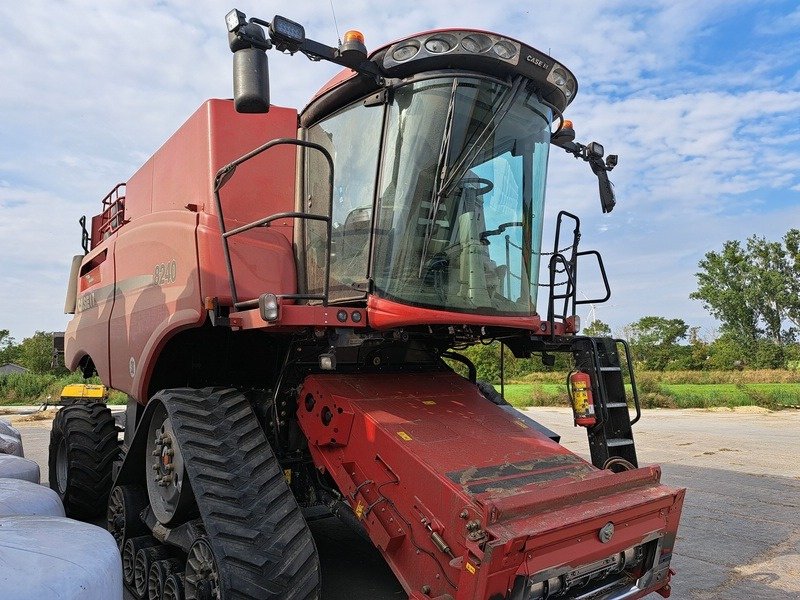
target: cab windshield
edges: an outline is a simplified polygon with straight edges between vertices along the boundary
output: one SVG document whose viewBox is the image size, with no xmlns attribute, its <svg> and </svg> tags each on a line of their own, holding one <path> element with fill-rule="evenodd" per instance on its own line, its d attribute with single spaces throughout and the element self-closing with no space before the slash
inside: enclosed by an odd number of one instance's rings
<svg viewBox="0 0 800 600">
<path fill-rule="evenodd" d="M 440 78 L 417 82 L 397 89 L 389 111 L 378 208 L 372 275 L 375 294 L 404 303 L 461 312 L 510 315 L 532 315 L 535 311 L 547 160 L 550 138 L 551 112 L 519 81 L 510 86 L 491 80 L 467 78 Z"/>
<path fill-rule="evenodd" d="M 385 112 L 378 107 L 356 103 L 308 129 L 308 138 L 328 148 L 335 162 L 334 177 L 329 301 L 353 301 L 369 280 L 374 295 L 407 304 L 458 312 L 526 316 L 535 314 L 551 112 L 519 78 L 512 84 L 476 77 L 441 77 L 421 80 L 397 87 Z M 321 290 L 326 247 L 322 228 L 309 223 L 305 236 L 307 290 Z M 326 213 L 329 190 L 325 182 L 325 170 L 318 153 L 308 153 L 306 168 L 306 210 Z"/>
</svg>

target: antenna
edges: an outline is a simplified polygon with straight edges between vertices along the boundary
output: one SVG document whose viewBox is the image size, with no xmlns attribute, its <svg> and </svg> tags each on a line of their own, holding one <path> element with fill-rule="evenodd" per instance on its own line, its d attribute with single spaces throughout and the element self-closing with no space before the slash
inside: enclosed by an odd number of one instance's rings
<svg viewBox="0 0 800 600">
<path fill-rule="evenodd" d="M 337 21 L 334 7 L 333 0 L 330 0 L 330 4 L 336 32 L 339 46 L 341 46 L 342 45 L 341 36 L 339 32 L 338 25 Z"/>
</svg>

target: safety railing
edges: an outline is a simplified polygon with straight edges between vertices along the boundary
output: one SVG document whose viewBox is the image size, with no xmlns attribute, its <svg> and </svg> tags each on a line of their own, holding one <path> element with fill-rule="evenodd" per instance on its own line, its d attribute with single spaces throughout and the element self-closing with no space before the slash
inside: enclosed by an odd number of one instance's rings
<svg viewBox="0 0 800 600">
<path fill-rule="evenodd" d="M 122 226 L 125 222 L 125 197 L 126 183 L 120 183 L 116 185 L 102 201 L 102 210 L 98 232 L 100 240 L 104 240 Z"/>
<path fill-rule="evenodd" d="M 547 320 L 551 325 L 551 337 L 555 337 L 555 324 L 557 320 L 563 324 L 570 315 L 575 315 L 577 305 L 607 302 L 611 295 L 610 287 L 601 254 L 595 250 L 577 251 L 581 235 L 580 230 L 580 220 L 577 216 L 566 211 L 560 211 L 557 217 L 554 249 L 549 262 L 549 287 Z M 577 299 L 578 262 L 580 257 L 591 255 L 596 257 L 605 290 L 605 296 L 597 298 Z M 564 249 L 560 249 L 562 227 L 566 218 L 575 222 L 572 242 L 566 249 L 571 249 L 569 258 L 563 253 Z M 561 301 L 561 312 L 556 313 L 556 304 Z M 555 282 L 559 275 L 563 277 L 563 281 Z M 563 292 L 556 291 L 561 287 L 565 288 Z"/>
<path fill-rule="evenodd" d="M 324 147 L 316 143 L 290 138 L 280 138 L 271 141 L 255 149 L 223 167 L 216 173 L 214 183 L 214 197 L 223 244 L 223 249 L 231 293 L 231 297 L 234 309 L 241 310 L 256 308 L 258 304 L 258 298 L 243 300 L 239 299 L 236 287 L 235 277 L 228 239 L 258 227 L 269 227 L 274 221 L 287 219 L 324 222 L 326 226 L 326 257 L 323 290 L 321 294 L 275 294 L 279 298 L 298 300 L 318 300 L 327 306 L 329 291 L 332 233 L 331 218 L 333 203 L 333 189 L 334 169 L 332 157 Z M 327 215 L 320 215 L 301 212 L 287 212 L 277 213 L 241 226 L 229 231 L 226 228 L 220 195 L 220 191 L 233 175 L 239 165 L 270 149 L 280 145 L 293 145 L 319 151 L 329 163 L 329 194 Z"/>
</svg>

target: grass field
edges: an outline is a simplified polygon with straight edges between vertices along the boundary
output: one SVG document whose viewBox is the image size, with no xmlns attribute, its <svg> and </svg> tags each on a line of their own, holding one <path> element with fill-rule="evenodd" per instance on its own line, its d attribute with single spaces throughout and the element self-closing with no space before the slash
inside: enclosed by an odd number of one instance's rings
<svg viewBox="0 0 800 600">
<path fill-rule="evenodd" d="M 731 383 L 713 384 L 686 384 L 648 383 L 639 389 L 639 393 L 642 406 L 646 408 L 691 408 L 730 407 L 753 405 L 773 409 L 792 407 L 800 407 L 800 383 L 760 383 L 738 384 Z M 516 407 L 537 406 L 569 406 L 564 384 L 544 383 L 511 383 L 505 385 L 505 398 Z M 627 391 L 630 397 L 630 386 Z"/>
<path fill-rule="evenodd" d="M 756 383 L 752 384 L 662 384 L 662 390 L 667 396 L 675 398 L 679 408 L 686 408 L 724 406 L 736 406 L 755 405 L 773 409 L 792 406 L 800 406 L 800 383 Z"/>
<path fill-rule="evenodd" d="M 800 407 L 800 371 L 784 370 L 764 370 L 760 371 L 703 371 L 639 372 L 636 376 L 641 403 L 644 408 L 692 408 L 731 407 L 753 405 L 774 409 L 789 407 Z M 0 376 L 0 405 L 41 404 L 47 398 L 57 399 L 62 387 L 68 383 L 77 383 L 85 381 L 78 372 L 61 377 L 24 373 Z M 515 406 L 568 406 L 565 384 L 566 373 L 549 371 L 530 373 L 518 381 L 506 384 L 506 399 Z M 124 404 L 127 399 L 125 394 L 112 390 L 108 400 L 110 404 Z M 96 377 L 90 383 L 100 383 Z"/>
</svg>

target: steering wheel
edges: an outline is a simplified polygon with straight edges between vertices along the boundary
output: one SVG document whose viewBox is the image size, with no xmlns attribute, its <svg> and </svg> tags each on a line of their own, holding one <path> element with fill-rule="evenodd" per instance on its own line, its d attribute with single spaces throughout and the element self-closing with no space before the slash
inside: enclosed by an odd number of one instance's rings
<svg viewBox="0 0 800 600">
<path fill-rule="evenodd" d="M 507 222 L 499 225 L 497 229 L 485 231 L 480 234 L 480 240 L 482 244 L 488 244 L 489 242 L 487 238 L 491 236 L 497 235 L 503 233 L 507 228 L 514 227 L 522 227 L 524 223 L 520 222 Z"/>
<path fill-rule="evenodd" d="M 476 184 L 480 186 L 474 191 L 478 196 L 483 195 L 491 191 L 494 187 L 494 183 L 490 180 L 479 177 L 465 177 L 460 180 L 458 186 L 463 189 L 466 184 Z"/>
</svg>

